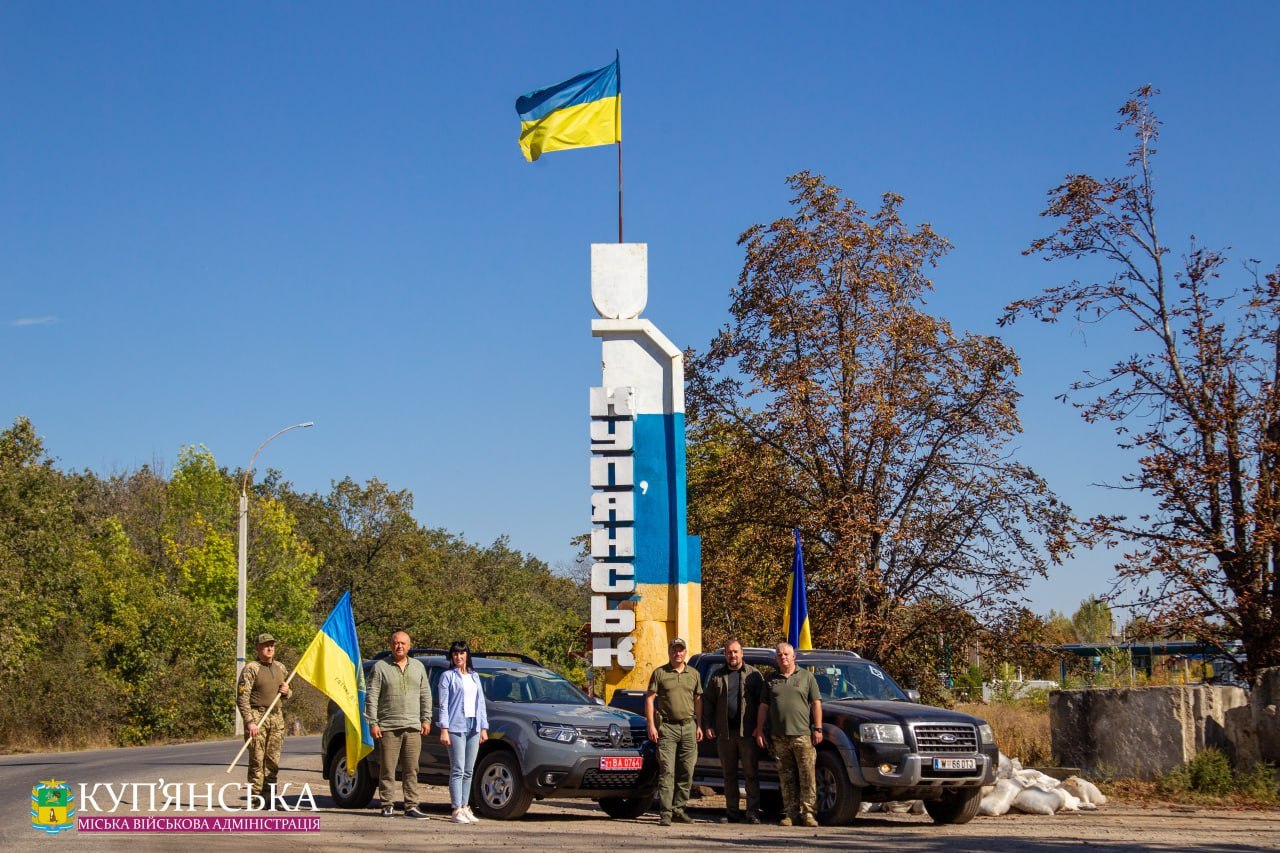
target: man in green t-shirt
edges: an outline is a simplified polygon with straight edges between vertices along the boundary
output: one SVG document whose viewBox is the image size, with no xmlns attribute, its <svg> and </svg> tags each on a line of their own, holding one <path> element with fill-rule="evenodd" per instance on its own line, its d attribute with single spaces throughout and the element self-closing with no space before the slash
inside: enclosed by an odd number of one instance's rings
<svg viewBox="0 0 1280 853">
<path fill-rule="evenodd" d="M 795 650 L 790 644 L 782 643 L 776 647 L 777 671 L 766 677 L 754 735 L 760 748 L 764 748 L 766 722 L 776 758 L 785 811 L 780 825 L 790 826 L 796 823 L 806 826 L 816 826 L 816 747 L 823 741 L 821 695 L 815 679 L 809 670 L 797 668 Z"/>
<path fill-rule="evenodd" d="M 653 672 L 646 692 L 645 709 L 649 739 L 658 745 L 660 772 L 659 782 L 660 826 L 670 826 L 673 822 L 692 823 L 693 819 L 682 810 L 689 797 L 697 755 L 697 744 L 704 737 L 697 721 L 701 719 L 701 681 L 697 672 L 686 666 L 687 646 L 682 638 L 674 638 L 669 645 L 669 663 L 658 667 Z"/>
</svg>

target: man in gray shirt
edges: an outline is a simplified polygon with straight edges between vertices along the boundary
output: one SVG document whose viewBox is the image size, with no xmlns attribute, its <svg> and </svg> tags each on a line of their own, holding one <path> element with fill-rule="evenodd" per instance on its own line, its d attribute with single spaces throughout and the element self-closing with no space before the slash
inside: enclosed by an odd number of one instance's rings
<svg viewBox="0 0 1280 853">
<path fill-rule="evenodd" d="M 425 821 L 428 816 L 419 809 L 418 771 L 422 740 L 431 730 L 432 701 L 429 678 L 423 663 L 407 656 L 412 643 L 406 631 L 395 631 L 390 638 L 390 657 L 378 661 L 373 668 L 367 686 L 365 710 L 380 761 L 379 792 L 383 817 L 394 816 L 395 774 L 398 765 L 401 772 L 404 812 L 407 817 Z"/>
</svg>

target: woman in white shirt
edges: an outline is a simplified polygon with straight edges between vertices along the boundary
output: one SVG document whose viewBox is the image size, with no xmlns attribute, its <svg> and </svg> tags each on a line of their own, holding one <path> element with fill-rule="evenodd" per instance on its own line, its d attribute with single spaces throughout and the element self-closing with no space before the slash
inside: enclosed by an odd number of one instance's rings
<svg viewBox="0 0 1280 853">
<path fill-rule="evenodd" d="M 438 724 L 440 732 L 440 742 L 448 748 L 451 769 L 449 786 L 452 810 L 451 821 L 462 824 L 479 822 L 468 804 L 474 768 L 479 744 L 488 739 L 488 722 L 485 701 L 479 677 L 473 668 L 468 643 L 459 640 L 450 647 L 451 668 L 442 675 L 439 685 Z"/>
</svg>

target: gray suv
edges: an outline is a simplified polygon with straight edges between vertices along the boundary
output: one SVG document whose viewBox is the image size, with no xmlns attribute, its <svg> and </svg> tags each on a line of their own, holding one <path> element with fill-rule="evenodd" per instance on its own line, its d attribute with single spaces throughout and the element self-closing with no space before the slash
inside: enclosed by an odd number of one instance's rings
<svg viewBox="0 0 1280 853">
<path fill-rule="evenodd" d="M 614 817 L 637 817 L 647 809 L 656 787 L 657 761 L 653 745 L 647 741 L 645 720 L 635 714 L 598 704 L 565 679 L 523 655 L 473 655 L 473 662 L 482 684 L 489 720 L 489 740 L 480 746 L 470 799 L 477 812 L 494 819 L 515 819 L 525 814 L 534 798 L 589 798 L 597 800 L 606 813 Z M 324 774 L 338 807 L 363 808 L 370 802 L 376 788 L 378 772 L 376 751 L 360 762 L 353 774 L 347 766 L 345 755 L 345 719 L 332 702 L 321 744 Z M 447 786 L 450 766 L 446 748 L 438 742 L 433 721 L 433 734 L 424 740 L 418 778 L 428 784 Z M 434 694 L 449 663 L 443 651 L 415 649 L 410 653 L 427 668 Z M 367 675 L 374 661 L 364 663 Z"/>
</svg>

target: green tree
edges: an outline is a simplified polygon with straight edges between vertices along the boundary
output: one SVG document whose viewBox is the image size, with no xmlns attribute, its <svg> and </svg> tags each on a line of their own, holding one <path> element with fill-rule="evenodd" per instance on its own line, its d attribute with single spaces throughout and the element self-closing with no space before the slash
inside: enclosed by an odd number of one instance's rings
<svg viewBox="0 0 1280 853">
<path fill-rule="evenodd" d="M 912 230 L 901 218 L 901 196 L 885 195 L 878 211 L 867 213 L 817 175 L 801 172 L 788 180 L 796 195 L 793 214 L 749 229 L 740 237 L 746 260 L 731 302 L 731 320 L 704 353 L 689 354 L 690 526 L 704 537 L 704 619 L 717 630 L 739 627 L 777 637 L 791 549 L 791 527 L 803 530 L 811 618 L 817 643 L 854 648 L 885 660 L 920 638 L 936 637 L 939 625 L 960 622 L 970 610 L 992 617 L 1064 548 L 1070 515 L 1036 473 L 1013 459 L 1009 444 L 1019 431 L 1015 379 L 1019 366 L 1013 352 L 995 337 L 955 333 L 947 322 L 924 311 L 930 269 L 951 246 L 926 224 Z"/>
<path fill-rule="evenodd" d="M 1072 628 L 1075 641 L 1079 643 L 1105 643 L 1111 640 L 1113 623 L 1111 609 L 1106 602 L 1093 595 L 1081 602 L 1071 619 Z"/>
<path fill-rule="evenodd" d="M 1197 245 L 1193 237 L 1179 264 L 1172 264 L 1158 222 L 1153 164 L 1161 123 L 1151 105 L 1158 90 L 1144 85 L 1121 108 L 1118 130 L 1133 132 L 1127 174 L 1103 179 L 1075 173 L 1049 192 L 1049 203 L 1042 215 L 1055 221 L 1056 231 L 1033 242 L 1027 252 L 1052 262 L 1086 259 L 1095 278 L 1073 281 L 1007 307 L 1002 323 L 1027 315 L 1051 323 L 1067 316 L 1077 323 L 1122 323 L 1133 351 L 1101 375 L 1090 374 L 1070 388 L 1086 421 L 1111 425 L 1121 447 L 1137 452 L 1136 467 L 1115 487 L 1143 492 L 1151 498 L 1155 509 L 1139 516 L 1105 515 L 1092 518 L 1086 542 L 1132 546 L 1116 568 L 1121 588 L 1131 593 L 1163 628 L 1217 642 L 1240 638 L 1247 653 L 1246 673 L 1280 664 L 1280 345 L 1280 269 L 1260 278 L 1255 267 L 1242 283 L 1221 282 L 1226 255 Z"/>
</svg>

